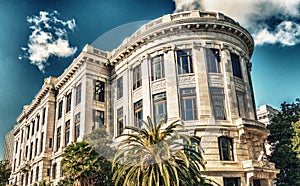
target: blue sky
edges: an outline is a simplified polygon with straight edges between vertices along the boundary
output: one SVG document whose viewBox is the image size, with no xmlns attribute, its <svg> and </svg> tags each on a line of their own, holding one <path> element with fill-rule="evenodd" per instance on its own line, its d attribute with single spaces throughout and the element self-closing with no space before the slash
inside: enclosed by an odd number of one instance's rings
<svg viewBox="0 0 300 186">
<path fill-rule="evenodd" d="M 287 2 L 278 0 L 192 0 L 116 0 L 112 1 L 96 0 L 85 1 L 81 0 L 28 0 L 24 1 L 16 0 L 5 1 L 0 0 L 0 136 L 0 160 L 2 152 L 5 134 L 16 124 L 16 119 L 21 112 L 23 105 L 29 104 L 41 87 L 44 78 L 51 76 L 59 76 L 86 44 L 90 44 L 97 40 L 100 36 L 117 27 L 129 23 L 125 28 L 133 31 L 146 20 L 151 20 L 176 11 L 192 9 L 204 9 L 222 12 L 238 21 L 252 33 L 257 44 L 252 57 L 253 67 L 252 75 L 257 106 L 267 104 L 279 108 L 281 102 L 286 101 L 290 102 L 299 97 L 300 65 L 298 58 L 300 51 L 299 43 L 300 39 L 300 15 L 300 0 L 291 0 Z M 111 45 L 110 39 L 102 40 L 103 44 Z M 36 53 L 46 46 L 47 50 L 42 53 Z M 121 33 L 117 38 L 123 38 Z M 49 20 L 44 19 L 48 16 Z M 101 49 L 110 49 L 104 47 Z M 48 23 L 49 27 L 44 23 Z"/>
</svg>

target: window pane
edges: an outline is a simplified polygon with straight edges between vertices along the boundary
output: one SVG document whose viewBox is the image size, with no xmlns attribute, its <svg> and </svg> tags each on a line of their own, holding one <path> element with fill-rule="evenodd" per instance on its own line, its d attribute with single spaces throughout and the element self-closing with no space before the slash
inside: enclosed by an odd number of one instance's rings
<svg viewBox="0 0 300 186">
<path fill-rule="evenodd" d="M 178 73 L 180 74 L 193 73 L 193 66 L 192 61 L 191 50 L 178 50 L 177 53 L 177 57 Z"/>
<path fill-rule="evenodd" d="M 105 83 L 99 80 L 94 80 L 94 100 L 104 102 L 105 94 Z"/>
<path fill-rule="evenodd" d="M 141 78 L 141 65 L 136 66 L 133 70 L 133 90 L 134 90 L 142 85 Z"/>
<path fill-rule="evenodd" d="M 179 92 L 181 92 L 181 116 L 183 120 L 197 120 L 197 112 L 196 97 L 195 88 L 191 88 L 187 89 L 183 89 Z"/>
<path fill-rule="evenodd" d="M 230 53 L 231 57 L 232 66 L 233 70 L 233 75 L 236 77 L 242 78 L 242 74 L 241 67 L 240 63 L 239 56 L 233 53 Z"/>
</svg>

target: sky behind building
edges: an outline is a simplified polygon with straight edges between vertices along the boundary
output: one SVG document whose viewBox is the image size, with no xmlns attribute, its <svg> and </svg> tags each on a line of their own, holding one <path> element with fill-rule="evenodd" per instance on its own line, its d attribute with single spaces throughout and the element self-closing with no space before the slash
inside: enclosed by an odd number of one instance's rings
<svg viewBox="0 0 300 186">
<path fill-rule="evenodd" d="M 257 107 L 266 104 L 279 108 L 281 102 L 294 100 L 299 96 L 300 66 L 298 58 L 300 51 L 299 44 L 300 40 L 299 21 L 300 0 L 281 1 L 277 0 L 247 0 L 243 1 L 237 0 L 150 0 L 141 1 L 137 0 L 123 0 L 107 1 L 91 0 L 87 1 L 79 0 L 68 1 L 64 0 L 36 0 L 24 1 L 14 0 L 8 1 L 0 0 L 0 115 L 0 159 L 2 153 L 4 136 L 16 123 L 16 119 L 21 112 L 23 105 L 30 104 L 32 100 L 43 84 L 43 79 L 50 76 L 59 76 L 63 71 L 81 51 L 85 44 L 95 44 L 99 49 L 110 50 L 119 45 L 124 37 L 128 36 L 144 23 L 173 12 L 194 9 L 201 9 L 219 11 L 235 19 L 253 35 L 256 45 L 252 58 L 253 66 L 252 74 Z"/>
</svg>

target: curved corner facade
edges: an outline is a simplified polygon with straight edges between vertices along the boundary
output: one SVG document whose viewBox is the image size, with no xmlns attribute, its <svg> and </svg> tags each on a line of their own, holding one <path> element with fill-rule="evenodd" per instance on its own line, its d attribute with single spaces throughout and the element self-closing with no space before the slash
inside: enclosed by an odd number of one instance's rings
<svg viewBox="0 0 300 186">
<path fill-rule="evenodd" d="M 46 178 L 54 183 L 58 181 L 62 174 L 60 169 L 61 155 L 64 148 L 70 143 L 79 139 L 84 135 L 95 129 L 99 125 L 104 124 L 112 135 L 116 136 L 122 133 L 125 126 L 133 126 L 143 127 L 141 121 L 150 115 L 156 122 L 165 116 L 168 122 L 182 118 L 185 127 L 183 132 L 200 138 L 203 151 L 203 156 L 206 162 L 206 169 L 203 175 L 215 181 L 216 185 L 238 185 L 255 186 L 266 185 L 270 186 L 278 171 L 273 164 L 265 160 L 264 142 L 268 133 L 264 125 L 256 120 L 256 112 L 251 77 L 251 64 L 250 59 L 254 49 L 254 43 L 250 34 L 234 20 L 220 13 L 201 11 L 191 11 L 166 15 L 144 25 L 112 52 L 105 52 L 88 45 L 59 78 L 53 80 L 51 88 L 46 89 L 44 85 L 38 95 L 44 92 L 43 96 L 48 95 L 54 100 L 47 106 L 52 115 L 47 113 L 50 132 L 47 139 L 51 139 L 52 146 L 47 149 L 47 156 L 43 156 L 40 162 L 46 161 L 44 171 L 37 180 Z M 31 161 L 27 169 L 15 168 L 12 175 L 11 182 L 23 185 L 30 184 L 30 175 L 35 176 L 38 172 Z M 15 128 L 15 141 L 20 140 L 21 128 L 30 125 L 29 113 L 41 107 L 35 105 L 43 104 L 34 102 L 19 116 L 19 123 Z M 78 107 L 77 98 L 79 84 L 81 93 L 81 102 Z M 20 153 L 16 153 L 14 160 L 18 162 Z M 20 149 L 20 141 L 15 147 Z M 25 147 L 29 148 L 32 142 L 28 143 Z M 51 91 L 57 92 L 52 96 Z M 71 111 L 66 113 L 65 108 Z M 26 178 L 26 169 L 29 173 Z M 80 125 L 78 124 L 78 112 Z"/>
</svg>

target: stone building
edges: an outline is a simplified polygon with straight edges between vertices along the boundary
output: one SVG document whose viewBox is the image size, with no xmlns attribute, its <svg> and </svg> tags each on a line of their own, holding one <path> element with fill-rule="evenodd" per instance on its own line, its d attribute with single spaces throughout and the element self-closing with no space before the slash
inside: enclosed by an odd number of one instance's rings
<svg viewBox="0 0 300 186">
<path fill-rule="evenodd" d="M 147 116 L 151 116 L 157 121 L 163 116 L 167 116 L 168 122 L 181 118 L 186 126 L 183 132 L 201 138 L 201 145 L 204 151 L 203 156 L 206 161 L 206 169 L 203 175 L 215 181 L 216 185 L 270 186 L 277 172 L 273 164 L 266 162 L 261 158 L 265 140 L 268 133 L 263 123 L 257 121 L 251 76 L 251 64 L 250 60 L 254 47 L 254 43 L 250 34 L 234 20 L 220 13 L 201 11 L 189 11 L 164 16 L 145 24 L 117 48 L 110 52 L 105 52 L 87 45 L 82 52 L 64 72 L 59 78 L 50 77 L 44 81 L 44 85 L 30 105 L 25 107 L 18 119 L 18 124 L 13 130 L 15 142 L 14 167 L 10 182 L 17 185 L 27 185 L 32 184 L 43 179 L 52 181 L 55 185 L 63 173 L 60 171 L 62 150 L 70 143 L 81 139 L 83 135 L 89 133 L 100 125 L 106 126 L 108 132 L 114 136 L 121 134 L 125 126 L 133 126 L 143 127 L 141 120 L 145 120 Z"/>
<path fill-rule="evenodd" d="M 5 136 L 5 140 L 3 152 L 3 160 L 6 160 L 10 162 L 11 164 L 12 162 L 13 155 L 14 145 L 14 134 L 13 136 L 12 131 L 8 132 Z"/>
<path fill-rule="evenodd" d="M 262 105 L 256 109 L 258 121 L 259 121 L 265 124 L 266 126 L 270 124 L 273 117 L 277 114 L 278 114 L 279 111 L 276 109 L 268 105 Z"/>
</svg>

